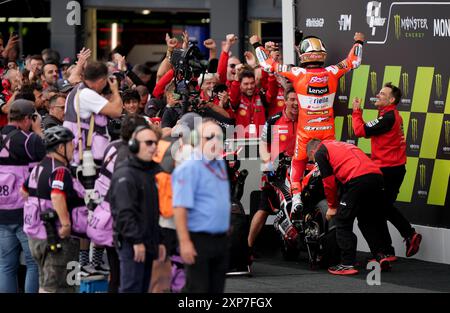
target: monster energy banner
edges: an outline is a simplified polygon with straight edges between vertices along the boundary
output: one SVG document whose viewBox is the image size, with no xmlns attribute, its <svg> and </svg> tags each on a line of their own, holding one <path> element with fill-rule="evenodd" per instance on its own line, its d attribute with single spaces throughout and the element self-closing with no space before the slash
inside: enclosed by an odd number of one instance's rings
<svg viewBox="0 0 450 313">
<path fill-rule="evenodd" d="M 373 104 L 379 91 L 385 82 L 391 82 L 402 89 L 403 97 L 398 107 L 403 119 L 403 126 L 407 144 L 407 172 L 397 200 L 402 211 L 413 223 L 438 227 L 450 228 L 450 194 L 449 187 L 450 165 L 450 90 L 449 78 L 450 60 L 449 56 L 450 42 L 450 2 L 378 1 L 344 0 L 337 1 L 319 0 L 297 0 L 297 27 L 306 35 L 316 35 L 324 41 L 328 53 L 327 64 L 335 64 L 346 57 L 353 43 L 354 32 L 363 32 L 366 37 L 362 64 L 359 69 L 341 78 L 334 105 L 336 114 L 336 137 L 341 140 L 356 144 L 367 153 L 370 153 L 370 140 L 356 138 L 353 134 L 351 112 L 351 100 L 356 97 L 362 98 L 364 105 L 364 118 L 366 122 L 376 118 L 378 112 Z"/>
</svg>

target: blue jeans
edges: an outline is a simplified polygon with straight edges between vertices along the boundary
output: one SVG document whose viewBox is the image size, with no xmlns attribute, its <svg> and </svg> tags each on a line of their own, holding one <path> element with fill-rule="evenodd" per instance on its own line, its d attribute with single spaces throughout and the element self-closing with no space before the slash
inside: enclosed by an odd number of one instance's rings
<svg viewBox="0 0 450 313">
<path fill-rule="evenodd" d="M 147 293 L 151 279 L 153 260 L 155 256 L 151 253 L 147 252 L 145 258 L 145 262 L 141 263 L 134 262 L 134 252 L 133 245 L 123 241 L 121 248 L 117 250 L 120 262 L 120 282 L 119 293 Z"/>
<path fill-rule="evenodd" d="M 25 293 L 37 293 L 39 289 L 39 280 L 38 267 L 31 254 L 28 243 L 28 239 L 26 235 L 23 231 L 23 226 L 16 224 L 6 225 L 0 224 L 0 293 L 16 293 L 18 290 L 17 274 L 20 261 L 19 260 L 21 250 L 23 250 L 27 268 L 25 286 Z"/>
</svg>

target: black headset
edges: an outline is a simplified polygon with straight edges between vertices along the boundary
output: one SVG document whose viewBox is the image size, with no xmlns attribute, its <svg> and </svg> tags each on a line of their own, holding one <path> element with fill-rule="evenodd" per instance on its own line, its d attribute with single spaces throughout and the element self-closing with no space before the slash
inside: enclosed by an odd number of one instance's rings
<svg viewBox="0 0 450 313">
<path fill-rule="evenodd" d="M 137 154 L 139 151 L 140 144 L 136 137 L 139 132 L 145 129 L 150 129 L 150 127 L 149 126 L 141 125 L 136 128 L 132 135 L 132 137 L 128 142 L 128 147 L 130 152 L 134 154 Z"/>
</svg>

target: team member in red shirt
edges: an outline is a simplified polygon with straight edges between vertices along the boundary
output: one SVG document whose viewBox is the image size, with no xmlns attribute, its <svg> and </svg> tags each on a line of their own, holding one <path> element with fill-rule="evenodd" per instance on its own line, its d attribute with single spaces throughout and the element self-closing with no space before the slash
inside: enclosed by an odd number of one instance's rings
<svg viewBox="0 0 450 313">
<path fill-rule="evenodd" d="M 297 97 L 294 89 L 286 89 L 285 98 L 286 106 L 284 110 L 269 118 L 265 124 L 262 132 L 259 149 L 261 158 L 266 169 L 273 167 L 271 164 L 277 158 L 280 153 L 284 153 L 288 156 L 292 157 L 294 153 L 295 137 L 297 125 L 298 109 Z M 267 182 L 267 175 L 262 175 L 261 198 L 260 204 L 258 210 L 253 217 L 251 224 L 248 238 L 248 242 L 250 253 L 252 253 L 254 243 L 264 224 L 269 214 L 274 214 L 268 203 L 269 199 L 274 195 L 274 191 Z"/>
<path fill-rule="evenodd" d="M 230 88 L 236 74 L 236 68 L 241 62 L 238 57 L 234 56 L 230 56 L 230 50 L 232 46 L 236 43 L 238 39 L 236 35 L 232 34 L 226 34 L 226 41 L 222 43 L 222 51 L 219 60 L 217 71 L 219 78 L 219 82 L 222 84 L 226 84 L 228 88 Z"/>
<path fill-rule="evenodd" d="M 416 232 L 409 222 L 399 211 L 394 205 L 406 172 L 406 143 L 403 131 L 403 121 L 397 109 L 397 105 L 402 97 L 401 89 L 387 82 L 377 95 L 377 100 L 375 104 L 379 111 L 378 119 L 365 123 L 362 116 L 361 100 L 357 98 L 353 101 L 353 114 L 352 114 L 354 134 L 358 137 L 362 137 L 371 138 L 372 160 L 380 167 L 384 177 L 386 217 L 398 230 L 406 242 L 406 256 L 410 257 L 414 255 L 418 252 L 422 236 Z M 394 248 L 391 246 L 389 251 L 386 251 L 391 261 L 396 260 Z M 391 238 L 388 237 L 389 241 L 391 245 Z"/>
<path fill-rule="evenodd" d="M 333 140 L 326 140 L 322 141 L 314 139 L 307 144 L 307 152 L 310 159 L 316 162 L 321 174 L 328 206 L 326 217 L 329 221 L 333 216 L 336 227 L 336 237 L 338 245 L 341 250 L 341 264 L 328 268 L 329 273 L 337 275 L 350 275 L 359 273 L 354 266 L 356 259 L 357 238 L 353 231 L 354 219 L 358 218 L 358 225 L 374 257 L 380 264 L 382 270 L 390 269 L 390 262 L 383 253 L 388 245 L 385 238 L 389 236 L 386 221 L 382 208 L 383 179 L 381 169 L 363 153 L 364 152 L 354 145 Z M 339 200 L 337 196 L 338 183 L 341 184 Z"/>
<path fill-rule="evenodd" d="M 274 79 L 269 84 L 269 88 L 265 95 L 262 95 L 256 85 L 255 76 L 253 72 L 248 70 L 243 70 L 242 64 L 237 67 L 237 72 L 235 76 L 235 80 L 232 82 L 230 90 L 230 103 L 235 110 L 236 130 L 236 136 L 239 138 L 255 138 L 260 136 L 261 130 L 266 121 L 266 113 L 264 103 L 267 103 L 267 99 L 271 97 L 270 94 L 276 93 L 277 89 L 276 80 Z"/>
</svg>

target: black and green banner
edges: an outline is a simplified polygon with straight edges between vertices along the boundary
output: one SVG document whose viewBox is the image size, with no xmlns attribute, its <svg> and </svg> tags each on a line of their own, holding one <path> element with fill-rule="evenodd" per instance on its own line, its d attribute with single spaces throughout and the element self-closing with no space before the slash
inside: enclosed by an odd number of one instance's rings
<svg viewBox="0 0 450 313">
<path fill-rule="evenodd" d="M 366 39 L 364 46 L 362 65 L 356 70 L 341 79 L 335 100 L 336 124 L 336 138 L 356 144 L 367 153 L 370 153 L 370 140 L 356 138 L 352 130 L 351 109 L 351 101 L 355 96 L 364 99 L 364 119 L 368 121 L 377 117 L 377 110 L 373 104 L 377 94 L 385 82 L 391 82 L 403 90 L 403 98 L 398 107 L 403 119 L 405 136 L 407 140 L 407 173 L 398 197 L 399 206 L 412 223 L 437 227 L 450 228 L 450 84 L 450 2 L 440 1 L 427 2 L 421 1 L 372 1 L 350 0 L 331 1 L 323 0 L 297 0 L 297 26 L 305 35 L 316 35 L 324 41 L 328 53 L 327 64 L 334 64 L 345 58 L 353 43 L 354 32 L 364 32 Z"/>
</svg>

